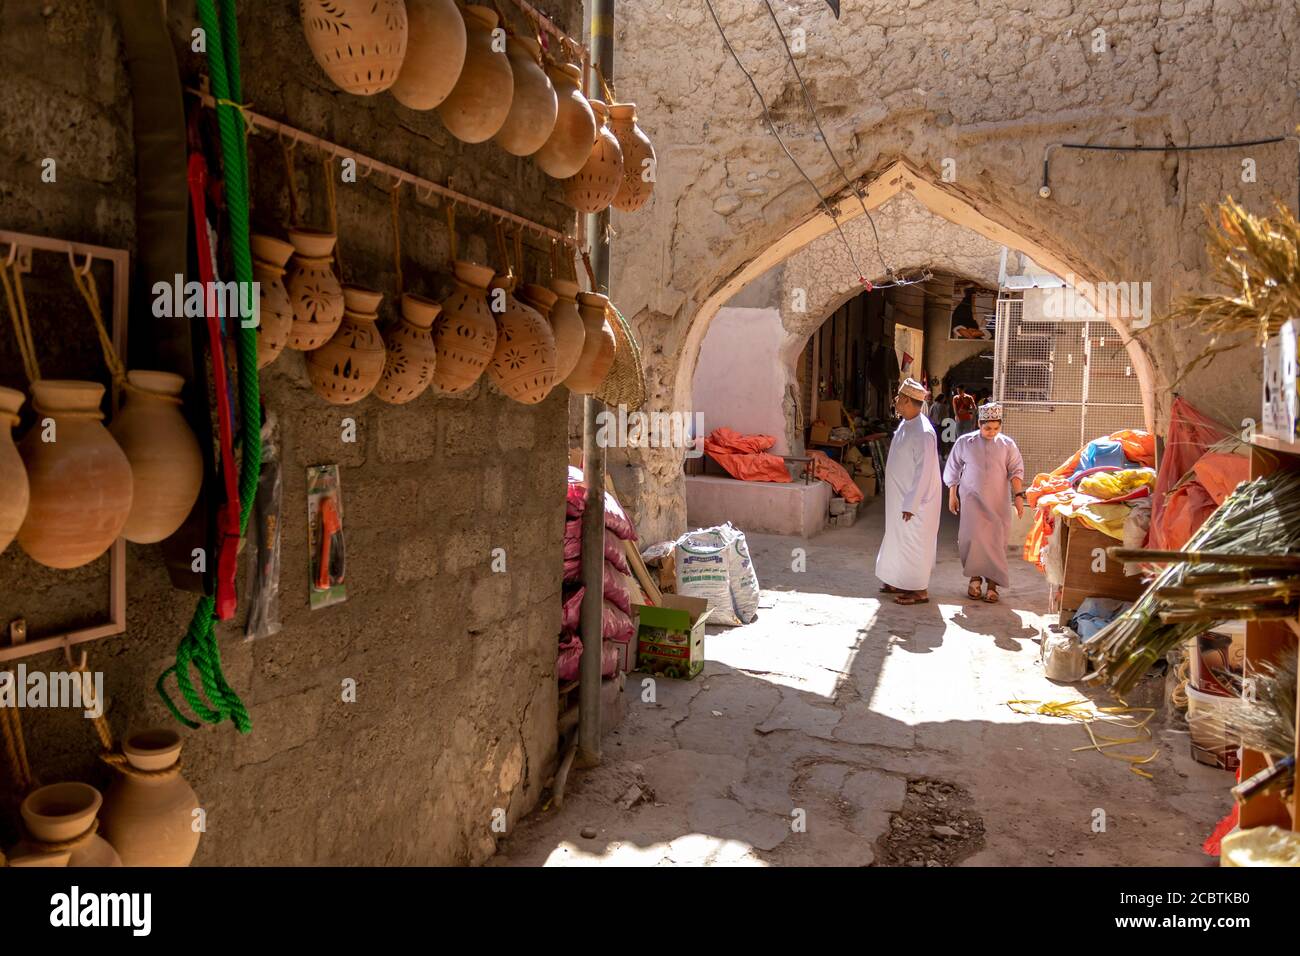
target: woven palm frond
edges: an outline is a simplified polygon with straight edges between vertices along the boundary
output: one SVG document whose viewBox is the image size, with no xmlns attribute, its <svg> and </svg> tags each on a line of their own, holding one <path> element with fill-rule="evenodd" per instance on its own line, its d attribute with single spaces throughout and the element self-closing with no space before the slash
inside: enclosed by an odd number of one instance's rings
<svg viewBox="0 0 1300 956">
<path fill-rule="evenodd" d="M 646 377 L 640 349 L 630 324 L 611 303 L 607 312 L 617 343 L 614 360 L 609 372 L 595 394 L 598 399 L 610 406 L 624 405 L 631 411 L 642 409 L 647 397 Z"/>
</svg>

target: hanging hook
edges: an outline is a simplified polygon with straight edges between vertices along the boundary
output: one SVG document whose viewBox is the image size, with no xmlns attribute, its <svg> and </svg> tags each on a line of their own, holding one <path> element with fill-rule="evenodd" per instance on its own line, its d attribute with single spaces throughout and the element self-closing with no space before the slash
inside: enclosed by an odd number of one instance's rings
<svg viewBox="0 0 1300 956">
<path fill-rule="evenodd" d="M 84 671 L 87 666 L 87 653 L 83 648 L 80 652 L 80 658 L 79 662 L 74 662 L 72 654 L 72 645 L 68 636 L 64 634 L 63 641 L 63 652 L 69 669 L 73 671 Z"/>
<path fill-rule="evenodd" d="M 86 257 L 84 266 L 78 267 L 75 257 L 75 248 L 69 248 L 68 255 L 71 266 L 73 270 L 77 275 L 84 276 L 89 273 L 94 257 L 92 253 L 86 253 Z"/>
</svg>

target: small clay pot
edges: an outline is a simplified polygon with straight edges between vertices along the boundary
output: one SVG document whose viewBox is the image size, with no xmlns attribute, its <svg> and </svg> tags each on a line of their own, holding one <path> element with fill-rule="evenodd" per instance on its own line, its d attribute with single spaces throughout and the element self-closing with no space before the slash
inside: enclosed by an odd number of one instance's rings
<svg viewBox="0 0 1300 956">
<path fill-rule="evenodd" d="M 27 555 L 44 566 L 61 569 L 80 567 L 101 556 L 122 532 L 132 508 L 133 487 L 132 470 L 125 454 L 102 423 L 103 386 L 92 382 L 42 379 L 31 386 L 36 422 L 19 444 L 31 491 L 27 513 L 16 539 Z"/>
<path fill-rule="evenodd" d="M 335 84 L 344 91 L 359 95 L 371 95 L 389 88 L 396 80 L 407 52 L 408 32 L 406 5 L 402 0 L 299 0 L 300 13 L 308 44 L 317 62 Z"/>
<path fill-rule="evenodd" d="M 155 543 L 170 537 L 187 518 L 197 499 L 203 481 L 203 460 L 199 444 L 181 412 L 181 392 L 185 382 L 181 376 L 161 371 L 131 371 L 126 375 L 132 388 L 127 389 L 121 410 L 112 423 L 110 431 L 130 463 L 133 479 L 132 507 L 121 535 L 129 541 L 142 544 Z"/>
<path fill-rule="evenodd" d="M 259 285 L 258 368 L 264 368 L 276 359 L 288 342 L 294 318 L 291 301 L 283 280 L 288 262 L 295 250 L 290 243 L 267 236 L 255 235 L 250 238 L 254 277 Z"/>
<path fill-rule="evenodd" d="M 535 284 L 524 285 L 519 291 L 518 296 L 521 301 L 537 310 L 549 323 L 556 346 L 556 383 L 562 382 L 571 372 L 580 357 L 585 336 L 585 328 L 577 310 L 575 297 L 578 290 L 577 284 L 562 280 L 553 280 L 551 289 Z"/>
<path fill-rule="evenodd" d="M 534 38 L 511 36 L 507 44 L 507 54 L 513 73 L 513 95 L 510 110 L 503 126 L 494 136 L 495 142 L 508 152 L 517 156 L 528 156 L 543 148 L 555 127 L 558 105 L 557 94 L 541 63 L 541 48 Z"/>
<path fill-rule="evenodd" d="M 433 378 L 434 383 L 443 393 L 454 394 L 467 390 L 476 382 L 493 357 L 496 344 L 497 326 L 487 301 L 487 289 L 494 276 L 494 269 L 459 260 L 453 263 L 453 291 L 442 303 L 442 315 L 435 324 L 433 338 L 437 355 Z"/>
<path fill-rule="evenodd" d="M 407 0 L 408 36 L 406 55 L 397 78 L 390 91 L 398 102 L 412 110 L 430 110 L 442 103 L 454 87 L 462 71 L 466 53 L 466 35 L 465 22 L 454 0 Z"/>
<path fill-rule="evenodd" d="M 486 7 L 471 4 L 463 10 L 467 39 L 465 61 L 457 84 L 438 107 L 439 114 L 449 132 L 463 142 L 476 143 L 488 141 L 502 128 L 510 111 L 514 87 L 512 70 L 507 53 L 494 51 L 492 33 L 498 26 L 498 14 Z"/>
<path fill-rule="evenodd" d="M 0 552 L 4 551 L 14 539 L 27 513 L 30 495 L 28 479 L 22 459 L 13 441 L 12 430 L 19 422 L 19 411 L 24 400 L 23 394 L 13 389 L 0 387 Z"/>
<path fill-rule="evenodd" d="M 333 234 L 307 229 L 293 229 L 288 233 L 295 252 L 289 264 L 285 279 L 285 286 L 289 294 L 294 316 L 287 347 L 306 352 L 321 347 L 335 334 L 342 319 L 345 305 L 342 287 L 333 270 L 333 253 L 337 239 Z"/>
<path fill-rule="evenodd" d="M 623 166 L 621 183 L 611 205 L 620 210 L 630 212 L 640 209 L 651 196 L 654 186 L 654 179 L 648 179 L 655 167 L 655 153 L 650 140 L 637 124 L 635 103 L 609 105 L 609 127 L 618 141 L 622 152 Z"/>
<path fill-rule="evenodd" d="M 437 357 L 432 328 L 442 308 L 440 304 L 408 292 L 401 297 L 401 316 L 395 327 L 384 332 L 387 355 L 384 369 L 374 393 L 377 398 L 391 404 L 403 404 L 417 397 L 432 383 Z"/>
<path fill-rule="evenodd" d="M 378 307 L 383 298 L 382 293 L 347 285 L 344 289 L 346 305 L 342 321 L 335 335 L 323 346 L 309 353 L 307 357 L 307 370 L 314 391 L 332 404 L 346 405 L 360 400 L 370 393 L 379 382 L 385 363 L 385 346 L 376 326 Z"/>
<path fill-rule="evenodd" d="M 564 200 L 580 212 L 597 213 L 610 206 L 622 183 L 624 165 L 621 147 L 607 123 L 608 112 L 604 104 L 597 100 L 591 100 L 591 106 L 599 123 L 596 139 L 582 168 L 574 175 L 563 182 Z"/>
<path fill-rule="evenodd" d="M 122 750 L 130 769 L 147 772 L 148 777 L 119 769 L 107 792 L 101 820 L 103 834 L 117 850 L 125 866 L 187 867 L 196 853 L 201 834 L 194 826 L 195 811 L 200 806 L 196 793 L 180 774 L 181 739 L 175 732 L 166 728 L 133 733 L 122 743 Z"/>
<path fill-rule="evenodd" d="M 64 865 L 70 867 L 122 867 L 123 863 L 114 847 L 97 832 L 69 850 L 48 851 L 42 844 L 57 844 L 73 840 L 86 834 L 94 824 L 104 800 L 95 788 L 81 782 L 65 782 L 40 787 L 28 795 L 21 804 L 20 813 L 29 836 L 16 847 L 11 865 Z"/>
<path fill-rule="evenodd" d="M 577 296 L 579 313 L 584 323 L 585 335 L 583 351 L 575 367 L 563 383 L 572 391 L 579 394 L 591 394 L 602 384 L 612 365 L 617 345 L 617 341 L 607 313 L 610 301 L 603 294 L 579 292 Z"/>
<path fill-rule="evenodd" d="M 488 365 L 488 375 L 505 395 L 524 404 L 535 404 L 543 400 L 553 387 L 555 380 L 556 359 L 554 338 L 549 325 L 539 312 L 523 303 L 513 295 L 515 277 L 497 275 L 491 288 L 505 291 L 505 311 L 496 314 L 498 334 L 492 362 Z"/>
<path fill-rule="evenodd" d="M 557 94 L 557 116 L 553 131 L 534 158 L 539 168 L 552 178 L 565 179 L 578 173 L 589 159 L 597 133 L 597 121 L 589 102 L 581 90 L 582 76 L 580 67 L 573 64 L 548 66 L 547 73 Z"/>
</svg>

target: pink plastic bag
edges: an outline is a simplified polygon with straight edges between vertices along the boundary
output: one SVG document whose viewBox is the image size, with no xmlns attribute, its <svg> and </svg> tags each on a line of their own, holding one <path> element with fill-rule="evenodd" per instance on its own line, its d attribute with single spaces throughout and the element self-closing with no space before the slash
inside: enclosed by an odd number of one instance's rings
<svg viewBox="0 0 1300 956">
<path fill-rule="evenodd" d="M 627 643 L 634 635 L 634 628 L 630 616 L 606 598 L 603 602 L 602 617 L 602 638 Z M 579 587 L 564 600 L 562 611 L 562 629 L 576 631 L 580 628 L 581 607 L 585 588 Z"/>
<path fill-rule="evenodd" d="M 560 643 L 556 666 L 557 676 L 560 681 L 570 681 L 578 679 L 580 668 L 580 662 L 583 644 L 576 633 L 565 633 Z M 618 651 L 607 642 L 602 642 L 601 669 L 602 677 L 611 677 L 615 674 L 618 664 Z"/>
<path fill-rule="evenodd" d="M 634 527 L 614 497 L 606 491 L 605 496 L 605 527 L 620 539 L 636 541 L 637 537 Z M 566 508 L 568 517 L 573 518 L 581 515 L 585 509 L 587 493 L 582 471 L 574 466 L 569 466 L 566 499 Z"/>
<path fill-rule="evenodd" d="M 563 545 L 563 554 L 566 564 L 566 580 L 577 579 L 569 577 L 569 562 L 579 562 L 581 550 L 581 519 L 572 519 L 566 523 Z M 607 530 L 604 542 L 604 556 L 606 561 L 614 565 L 617 570 L 624 574 L 631 574 L 622 542 Z"/>
</svg>

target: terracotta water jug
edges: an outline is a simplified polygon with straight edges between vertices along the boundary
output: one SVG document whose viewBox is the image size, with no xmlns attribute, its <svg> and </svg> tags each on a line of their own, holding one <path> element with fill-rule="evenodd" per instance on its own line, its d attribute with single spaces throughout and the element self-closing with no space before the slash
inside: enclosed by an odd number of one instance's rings
<svg viewBox="0 0 1300 956">
<path fill-rule="evenodd" d="M 582 212 L 596 213 L 608 207 L 619 190 L 623 177 L 623 158 L 619 143 L 607 124 L 608 112 L 602 101 L 592 100 L 591 105 L 599 124 L 596 139 L 582 168 L 574 175 L 563 182 L 564 198 L 567 203 Z"/>
<path fill-rule="evenodd" d="M 344 290 L 346 305 L 343 319 L 335 335 L 325 345 L 307 354 L 307 371 L 315 392 L 333 404 L 346 405 L 360 400 L 370 393 L 378 383 L 385 364 L 385 346 L 377 328 L 378 309 L 383 297 L 382 293 L 347 285 Z"/>
<path fill-rule="evenodd" d="M 433 337 L 437 356 L 433 380 L 443 393 L 454 394 L 467 390 L 476 382 L 494 355 L 497 333 L 496 323 L 487 301 L 487 288 L 494 275 L 493 269 L 457 259 L 453 264 L 454 289 L 442 304 L 442 314 L 435 325 Z"/>
<path fill-rule="evenodd" d="M 29 557 L 48 567 L 66 569 L 82 566 L 103 554 L 122 532 L 132 508 L 133 479 L 128 459 L 102 422 L 101 404 L 105 387 L 93 382 L 42 379 L 31 386 L 37 421 L 18 445 L 26 469 L 30 490 L 29 508 L 16 540 Z"/>
<path fill-rule="evenodd" d="M 396 80 L 406 55 L 408 39 L 407 5 L 401 0 L 299 0 L 300 13 L 308 44 L 319 65 L 337 86 L 347 92 L 360 95 L 371 95 L 389 88 Z"/>
<path fill-rule="evenodd" d="M 609 128 L 618 141 L 622 152 L 623 168 L 621 183 L 611 204 L 617 209 L 630 212 L 640 209 L 650 197 L 654 186 L 655 154 L 650 140 L 638 125 L 635 104 L 628 103 L 609 105 Z"/>
<path fill-rule="evenodd" d="M 17 534 L 27 513 L 30 494 L 26 471 L 21 457 L 13 441 L 12 430 L 19 422 L 19 411 L 24 400 L 22 393 L 12 389 L 0 387 L 0 553 L 5 550 Z"/>
<path fill-rule="evenodd" d="M 500 289 L 505 292 L 505 310 L 495 314 L 498 334 L 492 362 L 488 365 L 488 375 L 501 391 L 509 397 L 524 404 L 535 404 L 543 400 L 555 383 L 556 358 L 555 341 L 549 325 L 538 311 L 520 301 L 513 293 L 516 277 L 498 275 L 492 285 L 493 290 Z"/>
<path fill-rule="evenodd" d="M 585 335 L 585 328 L 576 308 L 577 283 L 571 283 L 572 291 L 566 299 L 554 290 L 556 282 L 563 283 L 567 280 L 554 280 L 551 290 L 539 284 L 527 284 L 521 287 L 518 294 L 519 299 L 539 312 L 550 326 L 556 347 L 556 364 L 555 383 L 561 383 L 572 370 L 580 356 Z"/>
<path fill-rule="evenodd" d="M 65 782 L 40 787 L 28 795 L 21 804 L 20 813 L 28 835 L 13 851 L 11 865 L 64 865 L 70 867 L 122 867 L 123 862 L 113 846 L 97 832 L 91 832 L 104 800 L 95 788 L 81 782 Z M 65 843 L 76 840 L 74 847 L 55 850 L 48 845 Z"/>
<path fill-rule="evenodd" d="M 456 85 L 438 107 L 439 114 L 449 132 L 463 142 L 477 143 L 489 140 L 502 128 L 510 111 L 513 94 L 513 75 L 509 59 L 504 51 L 498 52 L 493 49 L 493 31 L 498 27 L 498 15 L 485 6 L 471 5 L 464 9 L 467 44 L 464 65 Z"/>
<path fill-rule="evenodd" d="M 584 323 L 585 334 L 583 350 L 575 367 L 563 383 L 574 393 L 589 394 L 599 387 L 604 380 L 613 362 L 617 341 L 607 313 L 609 301 L 603 294 L 579 292 L 577 296 L 579 313 Z"/>
<path fill-rule="evenodd" d="M 589 159 L 597 133 L 597 121 L 589 102 L 581 91 L 582 75 L 580 67 L 574 64 L 550 65 L 547 71 L 557 95 L 557 115 L 554 129 L 543 146 L 534 156 L 537 165 L 552 178 L 565 179 L 578 173 Z"/>
<path fill-rule="evenodd" d="M 180 773 L 181 739 L 175 732 L 166 728 L 133 733 L 121 745 L 128 766 L 119 768 L 107 792 L 101 817 L 102 833 L 117 851 L 125 866 L 188 866 L 196 853 L 201 834 L 195 827 L 195 810 L 200 806 L 196 794 Z"/>
<path fill-rule="evenodd" d="M 461 73 L 466 53 L 466 32 L 465 23 L 454 0 L 407 0 L 408 38 L 406 57 L 397 78 L 390 91 L 399 103 L 413 110 L 430 110 L 442 103 L 454 87 Z"/>
<path fill-rule="evenodd" d="M 342 287 L 333 270 L 333 251 L 337 240 L 333 234 L 307 229 L 293 229 L 288 233 L 295 252 L 284 279 L 294 314 L 288 346 L 297 350 L 308 351 L 324 345 L 336 332 L 342 319 L 345 305 Z"/>
<path fill-rule="evenodd" d="M 129 371 L 126 378 L 133 388 L 126 389 L 122 406 L 109 430 L 130 463 L 133 479 L 132 507 L 121 535 L 129 541 L 141 544 L 155 543 L 171 536 L 185 520 L 197 499 L 203 479 L 203 458 L 198 442 L 182 414 L 180 397 L 184 382 L 181 376 L 163 371 Z"/>
<path fill-rule="evenodd" d="M 406 293 L 401 296 L 401 317 L 396 326 L 384 333 L 387 355 L 383 372 L 374 393 L 377 398 L 391 404 L 405 404 L 426 390 L 433 380 L 437 354 L 433 339 L 433 325 L 442 308 L 440 304 L 417 295 Z"/>
<path fill-rule="evenodd" d="M 557 94 L 541 63 L 541 47 L 534 38 L 513 36 L 508 39 L 507 52 L 513 75 L 513 95 L 510 109 L 503 127 L 495 134 L 494 141 L 508 152 L 517 156 L 528 156 L 538 151 L 548 140 L 555 126 L 558 106 Z"/>
<path fill-rule="evenodd" d="M 250 240 L 254 278 L 259 285 L 258 368 L 264 368 L 276 359 L 288 342 L 293 322 L 293 308 L 284 282 L 285 268 L 294 251 L 290 243 L 267 236 L 253 235 Z"/>
</svg>

